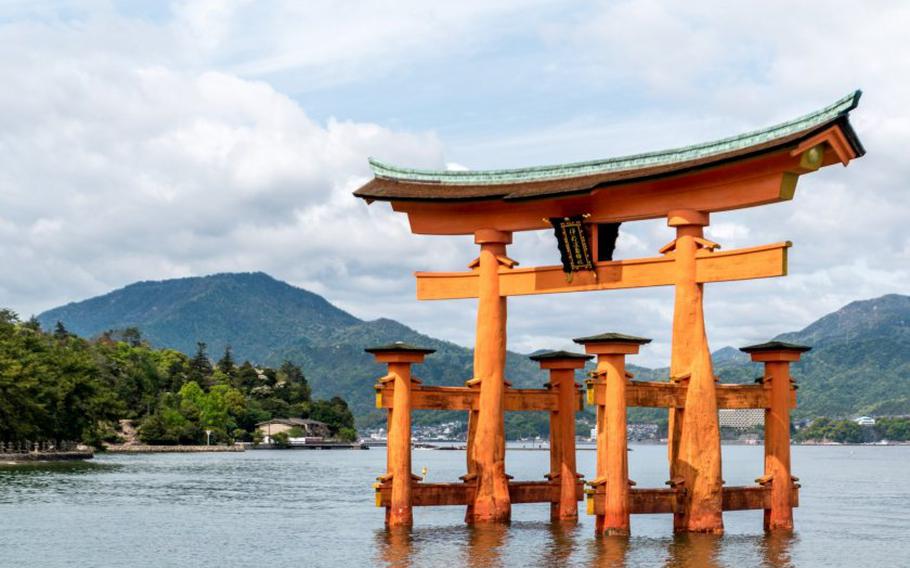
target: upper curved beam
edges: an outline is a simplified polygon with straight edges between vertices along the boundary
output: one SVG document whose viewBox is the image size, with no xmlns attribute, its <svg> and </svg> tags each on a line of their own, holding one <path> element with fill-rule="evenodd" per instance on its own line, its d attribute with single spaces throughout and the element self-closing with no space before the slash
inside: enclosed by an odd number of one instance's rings
<svg viewBox="0 0 910 568">
<path fill-rule="evenodd" d="M 375 178 L 356 191 L 355 195 L 366 200 L 438 202 L 500 200 L 531 200 L 576 195 L 614 184 L 626 184 L 679 174 L 741 160 L 784 148 L 792 149 L 835 125 L 846 143 L 847 159 L 864 155 L 864 150 L 847 119 L 849 112 L 857 107 L 861 92 L 855 91 L 832 104 L 804 116 L 767 128 L 715 141 L 669 150 L 577 163 L 516 169 L 477 171 L 424 170 L 398 167 L 370 159 Z"/>
</svg>

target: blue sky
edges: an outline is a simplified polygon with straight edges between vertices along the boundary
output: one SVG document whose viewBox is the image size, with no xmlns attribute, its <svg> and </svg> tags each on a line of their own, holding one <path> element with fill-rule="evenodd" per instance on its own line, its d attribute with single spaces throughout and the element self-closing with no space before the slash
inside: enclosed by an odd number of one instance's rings
<svg viewBox="0 0 910 568">
<path fill-rule="evenodd" d="M 468 238 L 413 237 L 402 218 L 380 203 L 367 207 L 349 194 L 369 178 L 367 155 L 408 166 L 498 168 L 583 160 L 689 144 L 761 127 L 819 108 L 858 87 L 866 92 L 853 121 L 870 154 L 851 165 L 803 177 L 793 203 L 715 215 L 708 235 L 729 248 L 792 240 L 791 275 L 783 279 L 711 286 L 705 297 L 712 346 L 740 345 L 799 328 L 848 302 L 892 292 L 908 293 L 910 246 L 907 227 L 910 131 L 910 50 L 906 36 L 910 7 L 904 2 L 558 2 L 549 0 L 441 3 L 399 2 L 110 2 L 11 1 L 0 4 L 0 205 L 0 263 L 0 301 L 25 315 L 109 291 L 135 281 L 258 269 L 320 294 L 362 318 L 393 317 L 425 333 L 471 345 L 474 325 L 471 302 L 416 303 L 412 271 L 460 269 L 476 254 Z M 568 347 L 570 337 L 610 329 L 656 338 L 638 362 L 666 364 L 672 301 L 670 289 L 516 299 L 510 310 L 510 347 L 519 350 Z M 652 256 L 673 234 L 655 221 L 626 224 L 618 246 L 620 257 Z M 527 266 L 557 261 L 553 236 L 540 232 L 518 235 L 509 254 Z"/>
</svg>

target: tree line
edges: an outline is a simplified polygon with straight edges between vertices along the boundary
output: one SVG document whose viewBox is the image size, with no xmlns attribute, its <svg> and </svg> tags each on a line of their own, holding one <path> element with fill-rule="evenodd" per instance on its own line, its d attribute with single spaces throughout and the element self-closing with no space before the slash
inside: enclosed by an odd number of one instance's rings
<svg viewBox="0 0 910 568">
<path fill-rule="evenodd" d="M 257 367 L 247 361 L 236 363 L 228 346 L 217 363 L 210 360 L 204 343 L 199 343 L 193 357 L 172 349 L 156 349 L 147 343 L 136 328 L 107 332 L 90 341 L 70 333 L 59 322 L 53 331 L 43 331 L 35 318 L 24 322 L 11 310 L 0 309 L 0 441 L 13 444 L 28 441 L 77 441 L 96 446 L 123 440 L 118 421 L 128 418 L 138 425 L 140 440 L 150 444 L 206 444 L 208 430 L 212 444 L 254 440 L 257 423 L 274 418 L 310 418 L 327 424 L 333 436 L 346 440 L 356 439 L 353 416 L 344 399 L 313 400 L 310 387 L 300 367 L 288 361 L 277 368 Z"/>
<path fill-rule="evenodd" d="M 895 442 L 903 442 L 910 441 L 910 417 L 878 417 L 874 426 L 861 426 L 853 420 L 847 419 L 834 419 L 826 417 L 819 417 L 807 426 L 797 431 L 794 437 L 795 441 L 807 441 L 820 442 L 824 441 L 842 443 L 867 443 L 885 440 Z"/>
</svg>

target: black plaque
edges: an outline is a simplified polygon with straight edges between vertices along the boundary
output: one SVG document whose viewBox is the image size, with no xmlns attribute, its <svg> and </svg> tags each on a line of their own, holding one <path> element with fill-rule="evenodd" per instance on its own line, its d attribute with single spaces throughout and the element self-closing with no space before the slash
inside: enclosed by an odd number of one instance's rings
<svg viewBox="0 0 910 568">
<path fill-rule="evenodd" d="M 585 270 L 594 270 L 594 263 L 582 215 L 570 217 L 558 217 L 550 218 L 557 240 L 564 272 L 570 275 L 575 272 Z"/>
</svg>

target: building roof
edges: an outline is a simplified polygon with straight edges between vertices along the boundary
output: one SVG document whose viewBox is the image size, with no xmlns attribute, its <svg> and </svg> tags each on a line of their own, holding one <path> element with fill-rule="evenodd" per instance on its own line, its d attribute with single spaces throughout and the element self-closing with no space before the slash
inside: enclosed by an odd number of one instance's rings
<svg viewBox="0 0 910 568">
<path fill-rule="evenodd" d="M 589 360 L 593 358 L 593 355 L 588 355 L 560 350 L 558 351 L 549 351 L 529 356 L 530 359 L 534 361 L 561 360 L 571 359 L 578 360 Z"/>
<path fill-rule="evenodd" d="M 811 350 L 811 347 L 804 345 L 778 341 L 769 341 L 769 342 L 748 346 L 740 348 L 740 351 L 747 353 L 770 351 L 790 351 L 807 352 Z"/>
<path fill-rule="evenodd" d="M 838 125 L 857 156 L 862 156 L 865 151 L 848 121 L 848 115 L 858 104 L 862 91 L 855 91 L 828 106 L 798 118 L 766 128 L 719 140 L 666 150 L 584 162 L 513 169 L 474 171 L 429 170 L 399 167 L 370 158 L 370 162 L 375 178 L 356 191 L 355 195 L 366 200 L 403 201 L 468 201 L 490 199 L 527 200 L 584 193 L 615 183 L 627 183 L 671 175 L 794 146 L 831 126 Z"/>
<path fill-rule="evenodd" d="M 574 343 L 582 344 L 603 342 L 616 343 L 625 343 L 643 345 L 651 342 L 652 339 L 611 332 L 601 334 L 573 339 Z"/>
<path fill-rule="evenodd" d="M 291 426 L 304 426 L 308 425 L 323 426 L 328 426 L 324 423 L 316 420 L 296 418 L 277 418 L 261 422 L 256 424 L 257 427 L 272 424 L 281 424 Z"/>
</svg>

